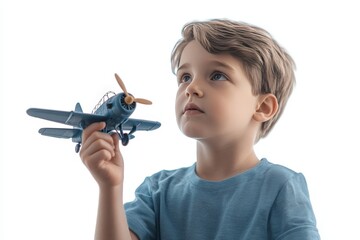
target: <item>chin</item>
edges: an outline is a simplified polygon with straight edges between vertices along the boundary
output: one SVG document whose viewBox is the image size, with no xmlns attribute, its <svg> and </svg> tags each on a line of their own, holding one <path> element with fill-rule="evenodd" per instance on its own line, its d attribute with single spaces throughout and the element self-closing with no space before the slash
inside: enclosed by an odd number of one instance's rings
<svg viewBox="0 0 360 240">
<path fill-rule="evenodd" d="M 188 137 L 194 139 L 200 139 L 204 138 L 205 134 L 200 131 L 195 129 L 186 129 L 182 128 L 180 129 L 183 134 Z"/>
<path fill-rule="evenodd" d="M 179 121 L 178 124 L 178 126 L 181 132 L 186 136 L 190 138 L 196 139 L 200 139 L 203 138 L 209 134 L 209 130 L 206 130 L 206 127 L 205 127 L 203 122 L 189 121 Z"/>
</svg>

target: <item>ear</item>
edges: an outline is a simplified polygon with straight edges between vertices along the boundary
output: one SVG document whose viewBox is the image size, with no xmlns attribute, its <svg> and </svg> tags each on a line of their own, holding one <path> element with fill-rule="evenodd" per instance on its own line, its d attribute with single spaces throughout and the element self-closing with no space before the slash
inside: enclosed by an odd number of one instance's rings
<svg viewBox="0 0 360 240">
<path fill-rule="evenodd" d="M 276 113 L 278 109 L 278 103 L 277 99 L 274 95 L 269 93 L 269 94 L 260 95 L 258 99 L 258 103 L 257 106 L 255 114 L 254 112 L 253 119 L 254 119 L 259 122 L 265 122 L 271 119 Z"/>
</svg>

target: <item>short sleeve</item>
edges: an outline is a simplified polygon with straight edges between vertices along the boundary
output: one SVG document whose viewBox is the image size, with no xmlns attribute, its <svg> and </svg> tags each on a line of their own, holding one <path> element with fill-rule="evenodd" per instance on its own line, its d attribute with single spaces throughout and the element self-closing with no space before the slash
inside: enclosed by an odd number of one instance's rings
<svg viewBox="0 0 360 240">
<path fill-rule="evenodd" d="M 270 215 L 269 227 L 272 235 L 272 239 L 279 240 L 316 240 L 320 239 L 316 225 L 316 221 L 310 200 L 306 181 L 304 177 L 301 173 L 297 173 L 286 182 L 281 189 L 272 207 Z"/>
<path fill-rule="evenodd" d="M 135 200 L 129 202 L 124 205 L 128 223 L 130 229 L 137 235 L 139 239 L 156 239 L 156 220 L 154 208 L 154 204 L 152 195 L 151 180 L 147 177 L 142 184 L 136 189 L 135 194 Z"/>
</svg>

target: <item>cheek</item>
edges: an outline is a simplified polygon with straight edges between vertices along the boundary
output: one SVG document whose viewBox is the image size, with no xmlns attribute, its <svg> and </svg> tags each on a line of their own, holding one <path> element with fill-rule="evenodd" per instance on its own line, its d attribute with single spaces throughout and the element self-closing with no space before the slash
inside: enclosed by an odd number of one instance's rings
<svg viewBox="0 0 360 240">
<path fill-rule="evenodd" d="M 224 98 L 220 98 L 216 101 L 212 102 L 212 109 L 211 113 L 212 115 L 211 120 L 213 118 L 214 124 L 231 126 L 236 125 L 241 121 L 248 122 L 251 117 L 253 109 L 252 108 L 252 102 L 247 99 L 241 99 L 235 98 L 229 101 L 228 99 Z"/>
<path fill-rule="evenodd" d="M 181 93 L 178 91 L 176 95 L 175 104 L 175 112 L 177 121 L 178 121 L 182 113 L 183 107 L 183 101 L 184 101 Z"/>
<path fill-rule="evenodd" d="M 233 114 L 234 110 L 237 110 L 234 108 L 237 108 L 236 104 L 231 104 L 233 103 L 228 101 L 224 98 L 219 98 L 215 101 L 212 101 L 210 104 L 212 110 L 211 113 L 215 118 L 224 118 L 231 117 Z"/>
</svg>

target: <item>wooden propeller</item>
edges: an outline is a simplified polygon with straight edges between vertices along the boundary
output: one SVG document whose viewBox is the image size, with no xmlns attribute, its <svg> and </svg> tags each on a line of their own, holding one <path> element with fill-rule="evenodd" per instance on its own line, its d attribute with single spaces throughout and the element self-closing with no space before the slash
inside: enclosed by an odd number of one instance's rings
<svg viewBox="0 0 360 240">
<path fill-rule="evenodd" d="M 125 103 L 129 105 L 135 102 L 143 104 L 146 104 L 149 105 L 153 103 L 149 100 L 141 98 L 136 98 L 131 95 L 128 93 L 124 83 L 123 82 L 119 76 L 115 72 L 115 77 L 119 85 L 125 94 L 126 95 L 125 99 Z"/>
</svg>

